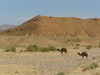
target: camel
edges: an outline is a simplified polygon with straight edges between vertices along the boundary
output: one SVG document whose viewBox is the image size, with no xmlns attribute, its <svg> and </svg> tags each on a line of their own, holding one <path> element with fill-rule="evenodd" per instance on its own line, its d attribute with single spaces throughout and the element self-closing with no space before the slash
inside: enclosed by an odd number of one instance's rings
<svg viewBox="0 0 100 75">
<path fill-rule="evenodd" d="M 80 54 L 79 51 L 77 54 L 81 56 L 82 56 L 83 59 L 85 55 L 86 59 L 88 58 L 88 53 L 84 51 Z"/>
<path fill-rule="evenodd" d="M 66 55 L 66 52 L 68 56 L 68 53 L 66 48 L 65 48 L 60 49 L 62 50 L 60 50 L 58 49 L 56 50 L 61 51 L 62 56 L 64 51 Z"/>
</svg>

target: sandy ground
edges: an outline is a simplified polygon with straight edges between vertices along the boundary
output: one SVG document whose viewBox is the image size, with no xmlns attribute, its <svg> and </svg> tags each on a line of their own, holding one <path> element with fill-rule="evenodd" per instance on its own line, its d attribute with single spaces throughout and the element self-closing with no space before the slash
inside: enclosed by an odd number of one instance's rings
<svg viewBox="0 0 100 75">
<path fill-rule="evenodd" d="M 98 48 L 93 49 L 93 48 L 89 50 L 87 49 L 82 48 L 80 49 L 68 49 L 68 55 L 62 54 L 64 55 L 59 54 L 61 53 L 57 51 L 53 52 L 24 52 L 18 53 L 8 52 L 4 52 L 4 50 L 2 49 L 0 49 L 0 75 L 56 75 L 60 72 L 64 72 L 67 75 L 100 75 L 100 67 L 90 70 L 85 71 L 81 71 L 86 67 L 88 66 L 93 62 L 95 62 L 100 65 L 100 49 Z M 77 56 L 77 52 L 81 52 L 84 51 L 88 52 L 89 56 L 87 60 L 86 59 L 82 59 L 82 57 L 78 55 Z M 96 59 L 93 59 L 94 58 Z"/>
</svg>

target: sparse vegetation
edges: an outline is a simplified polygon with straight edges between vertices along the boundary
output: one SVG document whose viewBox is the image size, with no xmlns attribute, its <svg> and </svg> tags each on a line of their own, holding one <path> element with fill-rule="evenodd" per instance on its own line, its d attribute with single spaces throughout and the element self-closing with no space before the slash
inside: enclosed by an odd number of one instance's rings
<svg viewBox="0 0 100 75">
<path fill-rule="evenodd" d="M 100 72 L 96 73 L 93 75 L 100 75 Z"/>
<path fill-rule="evenodd" d="M 25 51 L 28 52 L 26 51 L 31 52 L 38 51 L 38 49 L 39 47 L 35 45 L 32 45 L 30 44 Z"/>
<path fill-rule="evenodd" d="M 36 45 L 31 46 L 36 49 L 37 52 L 38 50 L 40 48 Z"/>
<path fill-rule="evenodd" d="M 72 39 L 72 40 L 74 43 L 81 42 L 83 41 L 79 38 L 75 39 Z"/>
<path fill-rule="evenodd" d="M 16 52 L 16 48 L 14 47 L 13 47 L 6 49 L 5 52 Z"/>
<path fill-rule="evenodd" d="M 85 47 L 87 48 L 85 49 L 91 49 L 92 46 L 90 45 Z"/>
<path fill-rule="evenodd" d="M 38 64 L 38 68 L 35 68 L 36 71 L 33 72 L 34 73 L 38 75 L 44 74 L 48 74 L 51 73 L 51 75 L 59 75 L 65 73 L 65 75 L 68 73 L 69 75 L 71 70 L 71 72 L 75 70 L 74 68 L 76 67 L 80 69 L 81 68 L 85 70 L 83 71 L 90 70 L 92 70 L 91 71 L 84 72 L 86 73 L 88 72 L 89 75 L 92 73 L 95 75 L 100 75 L 99 71 L 100 70 L 92 65 L 91 67 L 88 66 L 92 63 L 88 62 L 90 60 L 92 60 L 94 62 L 98 62 L 99 65 L 100 60 L 97 59 L 100 57 L 98 57 L 100 53 L 98 53 L 99 51 L 98 47 L 99 47 L 100 38 L 96 39 L 91 38 L 86 38 L 82 39 L 82 42 L 74 42 L 73 39 L 75 40 L 78 38 L 69 37 L 38 37 L 37 38 L 33 36 L 34 37 L 27 36 L 21 37 L 23 36 L 0 36 L 0 44 L 1 60 L 5 60 L 4 61 L 0 61 L 2 66 L 0 67 L 3 68 L 5 64 L 6 65 L 4 70 L 3 73 L 6 72 L 6 67 L 7 67 L 12 63 L 16 65 L 20 64 L 18 65 L 26 64 L 25 66 L 23 65 L 23 68 L 27 68 L 26 65 L 28 66 Z M 48 52 L 51 51 L 55 51 L 55 47 L 56 48 L 62 49 L 60 48 L 64 47 L 68 49 L 69 55 L 70 56 L 65 55 L 65 54 L 63 51 L 64 55 L 60 55 L 60 52 Z M 88 51 L 89 57 L 86 61 L 84 57 L 84 59 L 80 59 L 83 57 L 81 56 L 77 57 L 79 56 L 75 53 L 80 52 L 84 50 Z M 34 52 L 24 52 L 27 48 L 29 45 L 30 43 L 32 47 L 34 44 L 35 46 L 31 48 L 34 48 L 35 50 L 40 52 L 32 53 Z M 14 46 L 10 43 L 12 42 L 15 45 L 15 42 L 17 45 L 15 47 L 17 51 L 15 51 L 20 53 L 14 53 L 10 50 L 8 51 L 4 52 L 2 51 L 7 50 L 8 47 L 9 49 Z M 88 46 L 89 45 L 96 47 L 97 45 L 97 49 L 95 48 L 90 51 L 86 50 L 86 46 Z M 22 69 L 22 71 L 18 72 L 18 74 L 22 73 L 23 72 L 25 74 L 23 70 L 27 71 L 26 70 L 28 69 Z M 74 60 L 78 62 L 74 62 L 75 65 L 74 66 L 70 66 L 71 63 L 72 65 Z M 80 74 L 78 69 L 76 73 L 81 75 L 83 72 L 80 72 Z M 18 61 L 15 59 L 21 59 L 20 63 L 15 62 Z M 49 68 L 53 68 L 53 69 L 52 70 L 48 70 L 46 71 L 45 69 Z M 31 68 L 28 68 L 29 72 L 31 75 Z M 15 67 L 20 69 L 20 67 L 18 66 L 13 66 L 13 68 Z M 26 40 L 22 39 L 20 38 L 27 38 Z M 64 65 L 65 63 L 67 67 L 63 67 Z M 70 39 L 70 41 L 67 41 L 68 38 Z M 56 41 L 53 39 L 57 39 Z M 94 54 L 93 56 L 90 54 Z M 39 69 L 41 71 L 37 71 Z M 8 74 L 12 73 L 14 72 L 11 72 Z M 68 42 L 66 43 L 65 43 L 66 41 Z M 3 62 L 6 61 L 8 62 Z M 67 65 L 66 63 L 67 60 Z M 58 69 L 54 69 L 56 68 L 57 68 Z M 10 42 L 9 40 L 10 38 Z M 91 42 L 92 40 L 92 44 Z M 80 43 L 80 47 L 79 45 Z M 37 48 L 38 46 L 38 50 Z M 41 52 L 39 51 L 41 50 Z M 21 53 L 19 52 L 23 52 Z M 62 63 L 63 61 L 63 65 Z M 60 67 L 59 65 L 60 63 Z M 88 63 L 89 65 L 87 65 Z M 10 66 L 12 66 L 11 64 Z M 93 69 L 93 73 L 92 71 Z M 95 71 L 96 69 L 96 73 Z M 60 72 L 64 72 L 62 73 Z M 52 39 L 54 40 L 51 40 Z M 73 48 L 75 49 L 72 49 Z M 80 48 L 82 49 L 79 49 Z M 71 59 L 72 58 L 74 59 Z M 12 61 L 14 62 L 11 62 Z M 52 64 L 54 65 L 51 65 Z M 48 66 L 45 66 L 46 65 Z M 82 68 L 83 67 L 85 68 Z M 69 70 L 66 70 L 67 69 Z M 15 72 L 17 73 L 16 71 Z"/>
<path fill-rule="evenodd" d="M 76 44 L 76 46 L 80 46 L 80 44 Z"/>
<path fill-rule="evenodd" d="M 100 47 L 100 42 L 99 44 L 99 49 Z"/>
<path fill-rule="evenodd" d="M 82 40 L 80 39 L 76 39 L 76 42 L 82 42 Z"/>
<path fill-rule="evenodd" d="M 72 49 L 79 49 L 79 47 L 75 47 Z"/>
<path fill-rule="evenodd" d="M 24 52 L 21 48 L 20 53 L 23 52 Z"/>
<path fill-rule="evenodd" d="M 49 52 L 50 51 L 48 47 L 41 47 L 40 50 L 42 52 Z"/>
<path fill-rule="evenodd" d="M 93 62 L 93 63 L 88 66 L 87 67 L 82 70 L 84 71 L 93 69 L 100 66 L 98 64 Z"/>
<path fill-rule="evenodd" d="M 74 39 L 71 40 L 75 43 L 76 43 L 76 40 Z"/>
<path fill-rule="evenodd" d="M 57 51 L 56 47 L 52 46 L 50 46 L 47 48 L 51 51 Z"/>
<path fill-rule="evenodd" d="M 97 46 L 94 47 L 97 48 Z"/>
<path fill-rule="evenodd" d="M 57 47 L 52 46 L 46 47 L 42 47 L 40 48 L 36 45 L 32 45 L 30 44 L 25 51 L 28 52 L 33 52 L 37 51 L 46 52 L 53 51 L 57 51 L 56 48 Z"/>
<path fill-rule="evenodd" d="M 70 39 L 67 39 L 67 41 L 70 41 Z"/>
<path fill-rule="evenodd" d="M 65 75 L 65 73 L 64 72 L 60 72 L 56 75 Z"/>
<path fill-rule="evenodd" d="M 15 43 L 19 43 L 25 41 L 26 38 L 22 38 Z"/>
</svg>

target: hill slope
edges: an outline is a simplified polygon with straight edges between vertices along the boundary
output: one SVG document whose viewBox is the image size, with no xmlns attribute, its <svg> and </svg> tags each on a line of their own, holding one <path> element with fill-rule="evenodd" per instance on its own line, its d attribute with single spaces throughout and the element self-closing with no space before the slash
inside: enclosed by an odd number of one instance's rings
<svg viewBox="0 0 100 75">
<path fill-rule="evenodd" d="M 100 18 L 83 19 L 82 19 L 71 17 L 50 17 L 39 15 L 25 22 L 19 26 L 16 27 L 5 31 L 0 34 L 3 35 L 10 35 L 25 36 L 46 36 L 61 37 L 69 36 L 72 37 L 100 37 Z"/>
</svg>

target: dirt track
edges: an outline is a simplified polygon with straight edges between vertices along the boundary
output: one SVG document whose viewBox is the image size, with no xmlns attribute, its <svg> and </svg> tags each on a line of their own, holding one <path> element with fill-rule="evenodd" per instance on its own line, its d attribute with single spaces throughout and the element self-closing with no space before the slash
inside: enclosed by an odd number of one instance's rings
<svg viewBox="0 0 100 75">
<path fill-rule="evenodd" d="M 66 55 L 61 55 L 60 52 L 56 51 L 57 52 L 33 52 L 35 53 L 29 52 L 16 53 L 8 52 L 8 53 L 3 51 L 2 49 L 0 52 L 0 75 L 55 75 L 59 73 L 59 72 L 63 72 L 68 75 L 93 75 L 98 74 L 98 75 L 100 74 L 99 69 L 100 71 L 100 67 L 98 68 L 87 71 L 82 71 L 85 67 L 89 65 L 93 62 L 95 62 L 99 64 L 100 64 L 100 49 L 89 49 L 91 50 L 83 49 L 68 49 L 68 54 L 69 52 L 68 56 Z M 88 60 L 83 60 L 81 56 L 77 55 L 77 52 L 81 52 L 85 50 L 89 53 L 89 57 Z M 96 59 L 93 59 L 94 58 Z"/>
</svg>

